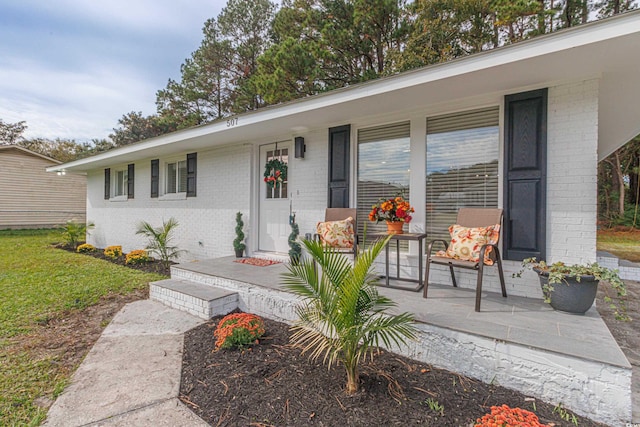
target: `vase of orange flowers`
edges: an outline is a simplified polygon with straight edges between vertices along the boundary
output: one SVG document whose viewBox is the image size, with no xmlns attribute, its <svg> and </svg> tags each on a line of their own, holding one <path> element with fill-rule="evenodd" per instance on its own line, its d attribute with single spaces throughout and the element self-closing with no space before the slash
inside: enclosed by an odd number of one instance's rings
<svg viewBox="0 0 640 427">
<path fill-rule="evenodd" d="M 386 221 L 389 234 L 402 234 L 404 224 L 409 223 L 412 219 L 411 214 L 415 212 L 414 208 L 401 196 L 397 196 L 393 198 L 380 198 L 377 204 L 373 205 L 369 215 L 369 221 L 376 222 Z"/>
</svg>

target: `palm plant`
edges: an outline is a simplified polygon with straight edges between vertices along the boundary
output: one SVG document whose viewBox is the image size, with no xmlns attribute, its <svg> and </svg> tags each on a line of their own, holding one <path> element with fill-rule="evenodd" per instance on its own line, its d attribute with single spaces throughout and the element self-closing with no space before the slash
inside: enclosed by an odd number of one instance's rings
<svg viewBox="0 0 640 427">
<path fill-rule="evenodd" d="M 394 315 L 385 314 L 386 310 L 396 305 L 389 299 L 379 294 L 376 285 L 378 279 L 373 273 L 372 264 L 387 242 L 388 238 L 376 242 L 360 254 L 353 264 L 342 254 L 323 246 L 321 242 L 304 240 L 303 244 L 311 257 L 296 265 L 288 265 L 288 272 L 283 273 L 283 280 L 286 288 L 304 299 L 297 308 L 298 320 L 293 324 L 291 341 L 302 346 L 303 353 L 308 352 L 311 359 L 323 358 L 323 362 L 331 365 L 336 363 L 344 365 L 347 375 L 346 392 L 351 395 L 358 390 L 359 380 L 358 366 L 362 359 L 373 354 L 381 343 L 388 348 L 392 345 L 406 345 L 406 340 L 415 338 L 416 330 L 413 324 L 413 315 L 409 313 Z"/>
<path fill-rule="evenodd" d="M 66 245 L 75 249 L 81 241 L 84 241 L 89 234 L 89 230 L 93 229 L 96 225 L 92 222 L 85 223 L 81 222 L 77 222 L 73 220 L 69 220 L 64 225 L 59 227 L 60 232 L 63 239 Z"/>
<path fill-rule="evenodd" d="M 151 254 L 156 254 L 166 268 L 169 267 L 170 260 L 177 258 L 183 250 L 179 250 L 177 246 L 171 246 L 171 242 L 173 238 L 173 233 L 176 227 L 179 225 L 176 219 L 172 217 L 168 221 L 164 222 L 161 227 L 155 228 L 147 222 L 143 221 L 139 224 L 136 233 L 137 234 L 143 235 L 149 239 L 146 248 Z"/>
</svg>

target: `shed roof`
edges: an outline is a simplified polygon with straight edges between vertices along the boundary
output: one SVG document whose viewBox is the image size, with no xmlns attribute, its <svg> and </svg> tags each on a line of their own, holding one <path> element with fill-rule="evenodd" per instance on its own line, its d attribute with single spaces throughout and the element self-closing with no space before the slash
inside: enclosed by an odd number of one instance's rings
<svg viewBox="0 0 640 427">
<path fill-rule="evenodd" d="M 17 145 L 0 145 L 0 151 L 15 150 L 19 151 L 31 156 L 38 157 L 53 163 L 58 164 L 62 164 L 62 162 L 60 161 L 25 148 Z"/>
</svg>

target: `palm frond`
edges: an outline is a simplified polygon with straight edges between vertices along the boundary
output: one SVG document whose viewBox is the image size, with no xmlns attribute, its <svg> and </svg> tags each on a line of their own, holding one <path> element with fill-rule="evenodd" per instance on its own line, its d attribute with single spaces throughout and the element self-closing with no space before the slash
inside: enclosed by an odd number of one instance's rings
<svg viewBox="0 0 640 427">
<path fill-rule="evenodd" d="M 376 242 L 360 254 L 352 265 L 344 255 L 333 250 L 325 248 L 320 242 L 308 241 L 302 242 L 310 257 L 296 266 L 288 266 L 288 271 L 282 275 L 284 284 L 287 289 L 302 297 L 302 302 L 296 309 L 299 319 L 292 328 L 291 341 L 300 345 L 309 356 L 314 359 L 322 358 L 323 362 L 331 365 L 339 361 L 347 368 L 347 377 L 352 380 L 357 376 L 357 365 L 364 356 L 373 353 L 381 342 L 386 346 L 405 344 L 407 339 L 415 339 L 412 314 L 405 313 L 396 316 L 383 314 L 385 310 L 395 304 L 390 299 L 379 295 L 376 287 L 377 279 L 373 273 L 373 263 L 388 242 L 388 238 Z"/>
</svg>

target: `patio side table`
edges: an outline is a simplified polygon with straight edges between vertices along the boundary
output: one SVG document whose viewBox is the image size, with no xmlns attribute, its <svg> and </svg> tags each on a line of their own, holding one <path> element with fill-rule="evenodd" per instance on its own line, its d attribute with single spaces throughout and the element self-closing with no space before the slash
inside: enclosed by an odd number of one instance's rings
<svg viewBox="0 0 640 427">
<path fill-rule="evenodd" d="M 424 242 L 427 236 L 427 233 L 404 233 L 400 234 L 392 234 L 389 242 L 385 247 L 385 286 L 392 288 L 404 290 L 411 290 L 416 292 L 420 290 L 424 287 L 423 272 L 423 250 Z M 418 279 L 402 277 L 400 277 L 400 254 L 399 249 L 400 241 L 418 241 Z M 392 241 L 396 241 L 396 275 L 393 279 L 400 281 L 412 282 L 418 284 L 416 288 L 412 289 L 405 287 L 393 285 L 389 284 L 390 275 L 389 268 L 389 247 Z M 388 237 L 388 233 L 377 233 L 369 235 L 375 239 Z"/>
</svg>

